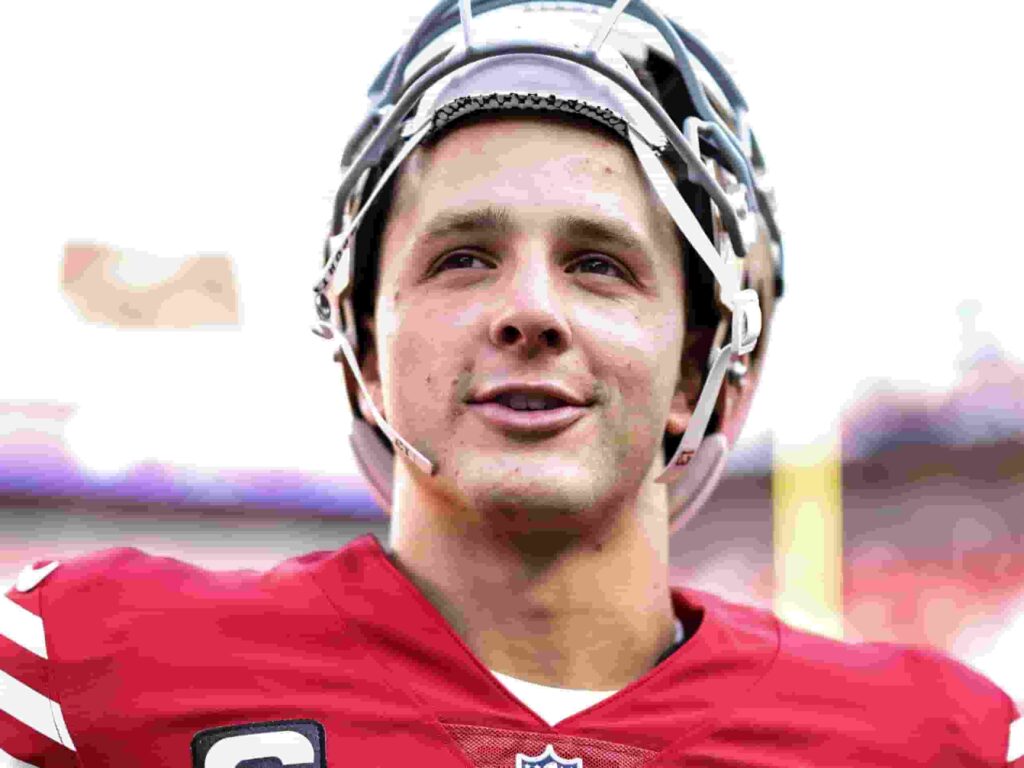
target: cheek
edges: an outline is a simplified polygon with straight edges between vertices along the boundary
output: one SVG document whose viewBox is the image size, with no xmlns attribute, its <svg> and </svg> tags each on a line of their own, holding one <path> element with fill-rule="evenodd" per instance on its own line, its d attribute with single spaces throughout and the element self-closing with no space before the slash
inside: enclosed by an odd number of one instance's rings
<svg viewBox="0 0 1024 768">
<path fill-rule="evenodd" d="M 604 351 L 594 358 L 602 361 L 611 377 L 641 384 L 649 389 L 654 380 L 664 375 L 666 365 L 671 365 L 677 372 L 682 351 L 682 324 L 680 312 L 669 306 L 645 306 L 641 308 L 625 305 L 618 312 L 580 313 L 581 325 Z"/>
<path fill-rule="evenodd" d="M 606 394 L 614 408 L 618 409 L 629 434 L 639 434 L 662 422 L 662 410 L 667 414 L 678 376 L 682 351 L 682 322 L 680 312 L 668 306 L 657 312 L 646 306 L 642 312 L 632 308 L 625 314 L 616 313 L 595 317 L 588 326 L 588 334 L 594 351 L 589 355 L 595 363 L 594 374 L 599 380 L 609 383 Z"/>
<path fill-rule="evenodd" d="M 396 415 L 403 412 L 405 424 L 418 413 L 435 412 L 439 409 L 452 407 L 458 382 L 457 378 L 463 367 L 459 352 L 466 349 L 465 339 L 469 325 L 441 307 L 392 313 L 386 325 L 381 326 L 386 334 L 383 338 L 384 354 L 381 361 L 381 374 L 385 400 Z"/>
</svg>

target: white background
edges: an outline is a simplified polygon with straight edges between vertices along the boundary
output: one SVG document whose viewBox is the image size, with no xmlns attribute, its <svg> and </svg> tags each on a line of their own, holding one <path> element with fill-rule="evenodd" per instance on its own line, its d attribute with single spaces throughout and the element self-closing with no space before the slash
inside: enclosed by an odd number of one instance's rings
<svg viewBox="0 0 1024 768">
<path fill-rule="evenodd" d="M 0 13 L 0 71 L 4 71 L 0 151 L 0 401 L 55 401 L 79 405 L 73 432 L 84 461 L 113 469 L 143 458 L 219 467 L 283 467 L 343 474 L 356 472 L 345 441 L 346 408 L 338 366 L 309 330 L 311 298 L 344 142 L 366 107 L 365 91 L 374 75 L 428 7 L 426 2 L 211 3 L 186 0 L 164 5 L 118 2 L 7 4 Z M 798 442 L 830 422 L 869 377 L 886 377 L 927 391 L 955 384 L 962 300 L 978 299 L 983 309 L 978 321 L 1015 357 L 1024 357 L 1020 320 L 1021 102 L 1016 80 L 1024 68 L 1014 3 L 815 3 L 714 1 L 659 4 L 718 52 L 744 91 L 777 187 L 787 247 L 787 294 L 779 311 L 765 380 L 745 435 L 770 430 Z M 67 240 L 88 240 L 166 257 L 227 252 L 237 263 L 245 323 L 232 331 L 124 331 L 82 324 L 58 290 L 60 257 Z"/>
</svg>

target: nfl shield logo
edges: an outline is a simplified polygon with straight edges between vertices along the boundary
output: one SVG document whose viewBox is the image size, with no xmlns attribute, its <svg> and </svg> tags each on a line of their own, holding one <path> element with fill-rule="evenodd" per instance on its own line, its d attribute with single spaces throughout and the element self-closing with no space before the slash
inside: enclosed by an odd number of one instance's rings
<svg viewBox="0 0 1024 768">
<path fill-rule="evenodd" d="M 578 758 L 567 760 L 558 756 L 554 749 L 552 744 L 548 744 L 546 748 L 540 755 L 534 756 L 528 756 L 519 752 L 516 757 L 516 768 L 583 768 L 583 763 L 582 758 Z"/>
</svg>

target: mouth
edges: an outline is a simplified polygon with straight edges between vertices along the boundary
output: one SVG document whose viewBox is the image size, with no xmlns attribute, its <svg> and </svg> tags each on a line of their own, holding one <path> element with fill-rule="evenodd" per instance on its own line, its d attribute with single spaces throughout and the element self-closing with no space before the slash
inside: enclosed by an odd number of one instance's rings
<svg viewBox="0 0 1024 768">
<path fill-rule="evenodd" d="M 520 409 L 499 400 L 468 404 L 469 408 L 488 424 L 502 431 L 521 434 L 554 434 L 567 428 L 583 417 L 590 409 L 586 406 L 578 406 L 565 403 L 537 409 Z"/>
<path fill-rule="evenodd" d="M 507 434 L 542 436 L 553 434 L 566 429 L 588 413 L 593 403 L 581 396 L 570 386 L 558 381 L 511 381 L 507 380 L 486 385 L 472 393 L 467 401 L 469 408 L 491 427 Z"/>
</svg>

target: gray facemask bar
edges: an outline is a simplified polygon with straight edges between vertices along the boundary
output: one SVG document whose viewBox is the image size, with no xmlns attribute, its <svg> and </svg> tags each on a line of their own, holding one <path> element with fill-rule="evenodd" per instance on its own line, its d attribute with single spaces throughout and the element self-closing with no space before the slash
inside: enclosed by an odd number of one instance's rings
<svg viewBox="0 0 1024 768">
<path fill-rule="evenodd" d="M 757 174 L 753 174 L 746 158 L 760 155 L 753 149 L 755 141 L 746 122 L 747 103 L 730 75 L 703 43 L 674 21 L 665 17 L 642 0 L 632 0 L 622 11 L 649 24 L 658 31 L 671 50 L 675 64 L 694 102 L 700 121 L 700 129 L 718 139 L 714 143 L 729 159 L 734 174 L 745 183 L 749 209 L 764 216 L 771 240 L 777 299 L 782 297 L 784 265 L 784 254 L 781 235 L 769 197 L 771 192 L 760 184 Z M 381 109 L 394 103 L 402 86 L 401 75 L 413 58 L 436 38 L 459 23 L 469 10 L 461 8 L 459 0 L 441 0 L 422 20 L 405 45 L 389 60 L 378 74 L 368 92 L 374 106 L 345 148 L 342 161 L 343 168 L 349 166 L 368 133 L 379 123 Z M 692 53 L 709 73 L 726 98 L 734 114 L 738 137 L 723 123 L 719 114 L 711 104 L 690 63 L 688 53 Z M 511 5 L 520 4 L 525 0 L 479 0 L 468 4 L 479 14 Z M 573 0 L 575 4 L 608 7 L 610 0 Z"/>
<path fill-rule="evenodd" d="M 745 100 L 727 72 L 701 42 L 641 0 L 633 0 L 623 10 L 655 27 L 671 49 L 678 69 L 694 99 L 700 117 L 706 122 L 721 124 L 720 116 L 709 102 L 688 59 L 687 48 L 691 49 L 722 90 L 735 114 L 737 125 L 742 127 L 748 107 Z M 368 93 L 378 107 L 383 104 L 393 104 L 401 87 L 400 75 L 415 56 L 439 36 L 461 22 L 468 9 L 460 8 L 460 0 L 440 0 L 421 22 L 405 45 L 393 56 L 378 75 Z M 479 0 L 475 4 L 477 13 L 483 13 L 510 5 L 519 4 L 524 0 Z M 577 3 L 605 7 L 611 4 L 606 0 L 573 0 Z M 727 132 L 727 138 L 740 150 L 740 141 L 723 125 Z M 362 130 L 357 132 L 352 142 L 360 141 Z M 347 148 L 343 164 L 348 164 L 349 148 Z M 687 39 L 685 47 L 680 37 Z"/>
<path fill-rule="evenodd" d="M 415 55 L 437 37 L 461 21 L 462 9 L 456 9 L 456 0 L 440 0 L 436 6 L 425 16 L 404 46 L 384 65 L 369 89 L 368 95 L 378 103 L 392 103 L 400 85 L 398 77 Z M 746 102 L 732 78 L 702 42 L 672 20 L 665 17 L 642 0 L 633 0 L 624 12 L 646 22 L 659 31 L 677 58 L 684 57 L 685 51 L 690 51 L 708 71 L 722 90 L 734 110 L 745 113 L 748 109 Z M 510 5 L 519 4 L 523 0 L 478 0 L 473 4 L 477 13 L 484 13 Z M 697 87 L 696 77 L 687 60 L 679 68 L 688 88 L 692 90 Z M 702 96 L 696 95 L 699 116 L 706 120 L 714 120 L 714 111 Z M 576 4 L 609 7 L 609 0 L 571 0 Z"/>
<path fill-rule="evenodd" d="M 657 100 L 644 89 L 592 55 L 549 44 L 532 42 L 487 44 L 465 51 L 459 56 L 432 67 L 407 88 L 396 105 L 378 108 L 382 121 L 351 165 L 347 167 L 336 197 L 336 218 L 332 230 L 336 233 L 341 224 L 340 211 L 363 173 L 378 162 L 388 148 L 397 140 L 402 121 L 416 106 L 423 93 L 438 80 L 474 62 L 504 54 L 523 53 L 540 54 L 574 62 L 597 72 L 621 86 L 648 112 L 687 166 L 691 181 L 701 186 L 716 204 L 736 255 L 745 255 L 753 242 L 749 229 L 745 238 L 735 205 L 705 166 L 699 154 L 699 148 L 693 148 Z M 336 252 L 329 255 L 321 279 L 314 288 L 317 298 L 317 309 L 321 320 L 329 320 L 329 304 L 319 300 L 336 270 L 339 256 Z"/>
<path fill-rule="evenodd" d="M 502 43 L 471 47 L 452 59 L 434 66 L 412 83 L 393 108 L 377 111 L 384 119 L 345 175 L 337 197 L 343 207 L 357 181 L 395 140 L 403 119 L 415 108 L 424 92 L 438 80 L 459 69 L 483 59 L 521 53 L 535 54 L 568 60 L 598 72 L 627 91 L 657 123 L 697 181 L 719 205 L 722 220 L 732 219 L 731 239 L 736 253 L 745 254 L 752 239 L 741 236 L 734 206 L 700 159 L 699 151 L 690 147 L 659 103 L 642 88 L 596 58 L 596 52 L 628 0 L 619 0 L 586 53 L 540 43 Z M 721 258 L 702 230 L 650 147 L 627 125 L 629 139 L 647 175 L 680 228 L 722 285 L 722 300 L 732 311 L 732 341 L 712 353 L 709 375 L 680 446 L 657 481 L 667 484 L 676 480 L 702 439 L 729 362 L 734 354 L 743 354 L 752 350 L 760 333 L 761 318 L 756 291 L 739 289 L 739 278 L 731 264 Z M 315 289 L 318 322 L 313 331 L 328 340 L 335 340 L 334 327 L 341 327 L 341 317 L 332 317 L 332 305 L 326 293 L 331 284 L 339 306 L 351 288 L 352 256 L 349 242 L 360 221 L 392 173 L 426 134 L 431 123 L 424 123 L 402 149 L 345 231 L 328 238 L 328 259 Z M 375 408 L 363 382 L 349 340 L 344 335 L 335 339 L 380 426 L 396 449 L 401 451 L 421 470 L 432 475 L 437 467 L 390 427 Z M 462 20 L 467 43 L 471 43 L 471 19 L 468 0 L 462 0 Z"/>
</svg>

